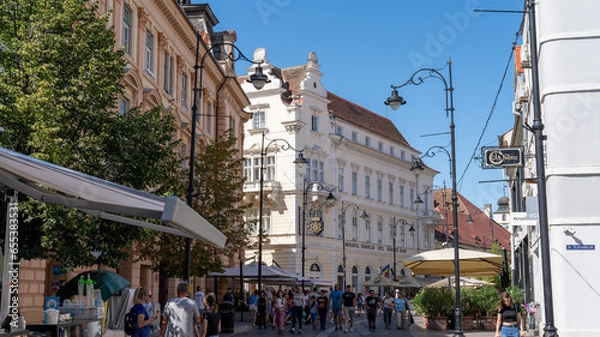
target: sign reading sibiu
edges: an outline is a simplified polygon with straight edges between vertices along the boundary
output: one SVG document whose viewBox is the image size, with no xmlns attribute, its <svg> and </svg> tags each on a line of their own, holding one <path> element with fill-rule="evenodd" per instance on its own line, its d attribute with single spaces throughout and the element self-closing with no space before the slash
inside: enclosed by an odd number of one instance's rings
<svg viewBox="0 0 600 337">
<path fill-rule="evenodd" d="M 483 168 L 488 169 L 510 167 L 521 167 L 523 164 L 523 149 L 520 147 L 507 148 L 493 147 L 482 147 Z"/>
</svg>

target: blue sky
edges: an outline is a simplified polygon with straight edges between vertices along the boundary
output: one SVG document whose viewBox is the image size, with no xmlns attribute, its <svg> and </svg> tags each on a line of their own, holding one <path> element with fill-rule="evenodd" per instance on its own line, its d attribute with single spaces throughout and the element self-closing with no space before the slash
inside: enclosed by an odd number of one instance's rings
<svg viewBox="0 0 600 337">
<path fill-rule="evenodd" d="M 484 181 L 503 179 L 501 169 L 483 170 L 479 160 L 470 161 L 473 155 L 480 157 L 480 147 L 497 145 L 498 136 L 511 129 L 515 120 L 512 114 L 514 63 L 510 56 L 522 18 L 521 14 L 479 13 L 472 9 L 489 9 L 522 10 L 524 0 L 377 0 L 373 1 L 309 0 L 221 0 L 208 2 L 219 21 L 215 31 L 236 30 L 238 39 L 237 45 L 249 58 L 258 47 L 265 48 L 271 64 L 281 68 L 305 64 L 309 52 L 316 51 L 323 74 L 323 83 L 326 89 L 383 116 L 389 117 L 411 145 L 422 152 L 433 146 L 446 146 L 450 152 L 449 119 L 445 117 L 444 83 L 435 79 L 427 79 L 424 84 L 400 88 L 400 94 L 408 103 L 395 112 L 383 104 L 391 92 L 390 84 L 402 84 L 417 70 L 424 67 L 442 68 L 451 57 L 456 128 L 458 191 L 479 207 L 491 202 L 495 211 L 497 207 L 496 201 L 504 192 L 504 183 L 480 183 Z M 448 157 L 441 153 L 432 158 L 424 158 L 425 163 L 439 171 L 434 184 L 451 186 Z M 246 65 L 240 60 L 237 65 L 238 73 L 245 72 Z M 494 101 L 501 85 L 504 86 L 492 113 Z M 506 78 L 502 81 L 507 62 L 510 62 Z M 445 69 L 440 71 L 449 81 L 449 73 Z M 443 133 L 436 136 L 422 136 L 435 133 Z"/>
</svg>

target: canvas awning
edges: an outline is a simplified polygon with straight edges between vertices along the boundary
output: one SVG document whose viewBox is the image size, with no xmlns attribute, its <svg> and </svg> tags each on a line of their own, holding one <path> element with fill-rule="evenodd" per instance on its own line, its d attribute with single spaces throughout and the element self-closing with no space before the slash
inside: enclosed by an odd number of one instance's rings
<svg viewBox="0 0 600 337">
<path fill-rule="evenodd" d="M 222 249 L 226 241 L 226 236 L 176 196 L 163 197 L 124 186 L 34 158 L 0 147 L 0 184 L 18 191 L 42 202 L 70 206 L 100 218 L 142 227 L 204 241 Z M 149 219 L 156 219 L 169 226 L 158 225 L 132 218 L 137 217 Z"/>
</svg>

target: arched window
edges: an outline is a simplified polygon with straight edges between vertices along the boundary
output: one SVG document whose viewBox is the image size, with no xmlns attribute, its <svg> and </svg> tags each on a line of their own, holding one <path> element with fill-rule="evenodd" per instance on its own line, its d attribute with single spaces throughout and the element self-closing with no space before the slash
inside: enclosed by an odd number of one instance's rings
<svg viewBox="0 0 600 337">
<path fill-rule="evenodd" d="M 310 266 L 310 271 L 313 272 L 320 272 L 321 270 L 318 264 L 314 263 Z"/>
</svg>

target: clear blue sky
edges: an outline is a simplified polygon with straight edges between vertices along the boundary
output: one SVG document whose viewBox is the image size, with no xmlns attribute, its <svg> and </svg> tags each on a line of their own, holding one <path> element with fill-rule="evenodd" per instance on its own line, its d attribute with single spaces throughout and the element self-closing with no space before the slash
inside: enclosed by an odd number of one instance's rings
<svg viewBox="0 0 600 337">
<path fill-rule="evenodd" d="M 445 103 L 443 82 L 431 78 L 419 86 L 408 86 L 401 89 L 400 94 L 408 103 L 395 112 L 382 103 L 391 94 L 390 84 L 402 84 L 417 70 L 424 67 L 441 68 L 452 57 L 457 148 L 458 191 L 479 207 L 491 202 L 495 212 L 497 199 L 503 195 L 504 183 L 480 183 L 482 181 L 503 179 L 501 169 L 483 170 L 480 161 L 473 160 L 465 173 L 472 156 L 480 157 L 480 147 L 497 145 L 498 136 L 511 129 L 515 120 L 512 114 L 514 63 L 509 57 L 522 19 L 521 14 L 479 13 L 472 9 L 499 9 L 522 10 L 524 0 L 376 0 L 372 1 L 312 0 L 222 0 L 209 3 L 219 22 L 215 31 L 236 30 L 238 39 L 237 45 L 249 58 L 257 47 L 265 48 L 271 64 L 281 68 L 305 64 L 309 52 L 315 51 L 319 58 L 325 88 L 376 113 L 390 118 L 411 145 L 422 152 L 435 145 L 449 147 L 450 134 L 422 137 L 427 134 L 448 132 L 450 120 L 444 116 Z M 441 152 L 434 158 L 424 158 L 425 163 L 439 171 L 434 184 L 451 186 L 448 157 Z M 501 84 L 504 84 L 495 109 L 490 117 L 495 98 Z M 241 61 L 237 63 L 238 73 L 245 73 L 246 64 Z M 502 77 L 509 59 L 510 63 L 506 79 L 502 83 Z M 489 117 L 487 129 L 476 147 Z M 446 69 L 441 71 L 448 81 L 449 75 Z"/>
</svg>

